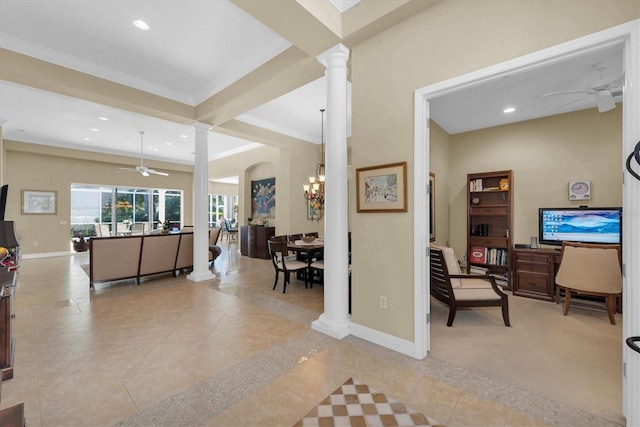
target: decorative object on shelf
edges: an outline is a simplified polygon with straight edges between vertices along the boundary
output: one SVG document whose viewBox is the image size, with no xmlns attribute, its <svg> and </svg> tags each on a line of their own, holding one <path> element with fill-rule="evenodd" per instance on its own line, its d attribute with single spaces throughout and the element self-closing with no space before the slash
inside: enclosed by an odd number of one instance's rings
<svg viewBox="0 0 640 427">
<path fill-rule="evenodd" d="M 275 177 L 252 181 L 251 182 L 251 201 L 252 203 L 251 214 L 253 218 L 262 217 L 268 217 L 266 218 L 274 217 L 276 202 L 276 184 Z"/>
<path fill-rule="evenodd" d="M 357 212 L 407 212 L 407 162 L 395 163 L 356 169 Z"/>
<path fill-rule="evenodd" d="M 22 190 L 22 214 L 57 214 L 57 191 Z"/>
<path fill-rule="evenodd" d="M 303 236 L 302 239 L 305 243 L 311 243 L 316 240 L 316 237 L 314 236 Z"/>
<path fill-rule="evenodd" d="M 578 180 L 574 181 L 569 181 L 569 200 L 589 200 L 591 197 L 591 187 L 590 180 Z"/>
<path fill-rule="evenodd" d="M 319 220 L 322 218 L 323 214 L 325 199 L 325 157 L 324 134 L 324 115 L 325 109 L 320 109 L 321 115 L 321 162 L 316 165 L 316 175 L 309 177 L 309 184 L 303 184 L 304 195 L 307 205 L 307 220 Z"/>
<path fill-rule="evenodd" d="M 435 230 L 436 226 L 435 217 L 435 174 L 430 172 L 429 181 L 429 198 L 430 220 L 429 225 L 430 237 L 430 241 L 435 241 Z"/>
<path fill-rule="evenodd" d="M 509 180 L 506 178 L 502 179 L 501 179 L 499 183 L 499 188 L 501 191 L 505 191 L 509 190 Z"/>
</svg>

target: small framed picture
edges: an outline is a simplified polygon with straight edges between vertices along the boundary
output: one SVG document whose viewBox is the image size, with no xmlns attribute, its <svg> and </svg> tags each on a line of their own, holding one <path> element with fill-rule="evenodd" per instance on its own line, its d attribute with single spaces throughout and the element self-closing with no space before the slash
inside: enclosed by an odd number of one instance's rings
<svg viewBox="0 0 640 427">
<path fill-rule="evenodd" d="M 22 190 L 22 214 L 57 214 L 57 191 Z"/>
<path fill-rule="evenodd" d="M 362 168 L 356 169 L 357 193 L 357 212 L 407 212 L 407 162 L 403 162 Z"/>
</svg>

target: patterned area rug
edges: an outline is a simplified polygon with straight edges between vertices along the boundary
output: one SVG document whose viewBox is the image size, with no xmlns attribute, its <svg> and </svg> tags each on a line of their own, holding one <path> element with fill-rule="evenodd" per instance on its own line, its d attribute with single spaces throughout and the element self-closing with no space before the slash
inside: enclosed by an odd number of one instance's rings
<svg viewBox="0 0 640 427">
<path fill-rule="evenodd" d="M 345 426 L 361 427 L 378 426 L 431 426 L 436 427 L 438 423 L 422 414 L 407 408 L 403 403 L 398 402 L 354 379 L 350 378 L 297 423 L 293 427 L 322 427 Z"/>
</svg>

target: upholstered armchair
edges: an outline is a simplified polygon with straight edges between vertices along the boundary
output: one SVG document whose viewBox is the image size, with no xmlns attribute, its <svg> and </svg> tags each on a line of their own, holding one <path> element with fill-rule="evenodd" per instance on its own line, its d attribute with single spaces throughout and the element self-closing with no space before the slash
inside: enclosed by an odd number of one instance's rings
<svg viewBox="0 0 640 427">
<path fill-rule="evenodd" d="M 572 293 L 601 297 L 605 298 L 608 315 L 611 324 L 615 324 L 614 314 L 616 297 L 620 295 L 622 288 L 620 245 L 602 244 L 591 244 L 564 242 L 559 270 L 556 276 L 556 292 L 555 299 L 558 304 L 560 300 L 560 290 L 565 289 L 565 301 L 563 314 L 567 316 L 570 306 Z"/>
</svg>

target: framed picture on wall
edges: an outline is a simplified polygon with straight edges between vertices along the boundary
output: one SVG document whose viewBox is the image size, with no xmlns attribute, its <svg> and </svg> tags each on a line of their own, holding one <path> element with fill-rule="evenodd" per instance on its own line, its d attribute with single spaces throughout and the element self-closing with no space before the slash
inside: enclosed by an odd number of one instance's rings
<svg viewBox="0 0 640 427">
<path fill-rule="evenodd" d="M 395 163 L 356 169 L 357 212 L 407 212 L 407 162 Z"/>
<path fill-rule="evenodd" d="M 262 217 L 271 218 L 275 216 L 276 196 L 276 192 L 275 177 L 252 181 L 251 182 L 251 202 L 252 206 L 251 211 L 251 217 L 255 218 Z"/>
<path fill-rule="evenodd" d="M 22 190 L 22 214 L 57 214 L 57 191 Z"/>
</svg>

